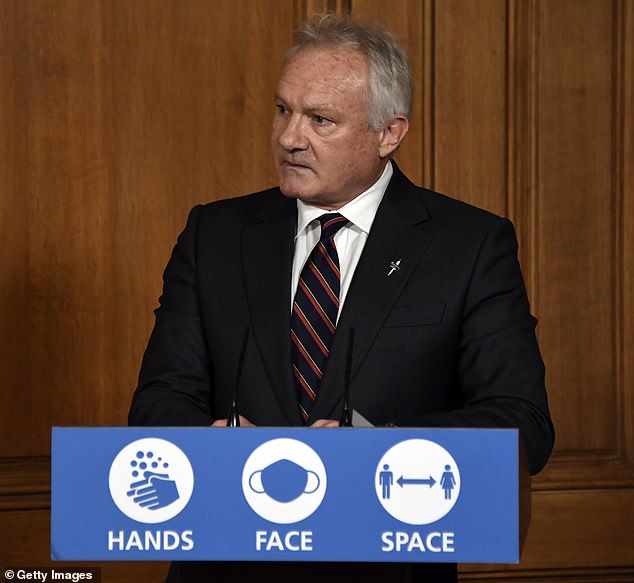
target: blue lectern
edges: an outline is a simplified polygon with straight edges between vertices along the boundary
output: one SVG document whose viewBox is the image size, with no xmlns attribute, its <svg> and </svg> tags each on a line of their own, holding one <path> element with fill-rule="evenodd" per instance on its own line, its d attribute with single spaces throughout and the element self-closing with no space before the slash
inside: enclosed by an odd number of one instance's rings
<svg viewBox="0 0 634 583">
<path fill-rule="evenodd" d="M 53 560 L 120 560 L 358 561 L 518 563 L 530 515 L 530 478 L 525 471 L 518 430 L 452 429 L 175 428 L 54 428 L 52 443 L 52 505 L 51 550 Z"/>
</svg>

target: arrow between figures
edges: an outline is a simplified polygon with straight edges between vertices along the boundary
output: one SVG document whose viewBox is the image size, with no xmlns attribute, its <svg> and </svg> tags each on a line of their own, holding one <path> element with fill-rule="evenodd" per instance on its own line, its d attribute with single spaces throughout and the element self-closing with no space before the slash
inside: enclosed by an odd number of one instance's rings
<svg viewBox="0 0 634 583">
<path fill-rule="evenodd" d="M 430 474 L 429 479 L 419 478 L 421 479 L 409 478 L 405 478 L 402 476 L 396 481 L 402 489 L 406 485 L 428 485 L 431 489 L 436 482 Z"/>
</svg>

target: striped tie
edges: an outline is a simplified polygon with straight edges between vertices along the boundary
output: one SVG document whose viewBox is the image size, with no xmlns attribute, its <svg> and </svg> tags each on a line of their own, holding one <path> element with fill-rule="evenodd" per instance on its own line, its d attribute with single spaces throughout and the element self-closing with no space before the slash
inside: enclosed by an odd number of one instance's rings
<svg viewBox="0 0 634 583">
<path fill-rule="evenodd" d="M 309 417 L 326 363 L 332 338 L 335 330 L 339 304 L 340 281 L 339 260 L 333 237 L 349 221 L 339 214 L 324 214 L 319 219 L 321 226 L 321 236 L 302 269 L 294 301 L 291 319 L 291 345 L 293 372 L 299 398 L 300 411 L 305 423 Z"/>
</svg>

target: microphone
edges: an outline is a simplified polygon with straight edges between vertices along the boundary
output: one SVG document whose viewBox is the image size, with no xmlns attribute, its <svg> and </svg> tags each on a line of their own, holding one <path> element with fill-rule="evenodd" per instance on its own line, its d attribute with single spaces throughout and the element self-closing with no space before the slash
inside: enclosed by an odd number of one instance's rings
<svg viewBox="0 0 634 583">
<path fill-rule="evenodd" d="M 245 329 L 238 361 L 236 373 L 235 386 L 231 405 L 227 415 L 227 427 L 240 427 L 240 422 L 236 404 L 238 392 L 244 361 L 250 328 L 247 326 Z"/>
<path fill-rule="evenodd" d="M 345 383 L 344 390 L 344 395 L 343 408 L 339 424 L 339 427 L 352 427 L 352 412 L 349 406 L 349 394 L 351 371 L 354 336 L 354 328 L 350 328 L 349 332 L 348 343 L 344 383 Z"/>
</svg>

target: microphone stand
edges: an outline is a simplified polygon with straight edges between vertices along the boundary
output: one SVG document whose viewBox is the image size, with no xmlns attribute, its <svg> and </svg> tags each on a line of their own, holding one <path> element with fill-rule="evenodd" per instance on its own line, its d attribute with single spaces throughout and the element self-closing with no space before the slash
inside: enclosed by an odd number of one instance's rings
<svg viewBox="0 0 634 583">
<path fill-rule="evenodd" d="M 339 427 L 352 427 L 352 412 L 349 406 L 349 394 L 351 371 L 354 336 L 354 327 L 349 330 L 347 357 L 344 382 L 345 383 L 344 390 L 344 395 L 343 408 L 339 424 Z"/>
<path fill-rule="evenodd" d="M 239 415 L 237 409 L 237 397 L 244 361 L 249 333 L 249 327 L 247 326 L 245 330 L 238 362 L 236 373 L 235 388 L 231 405 L 227 415 L 227 427 L 240 427 Z"/>
</svg>

